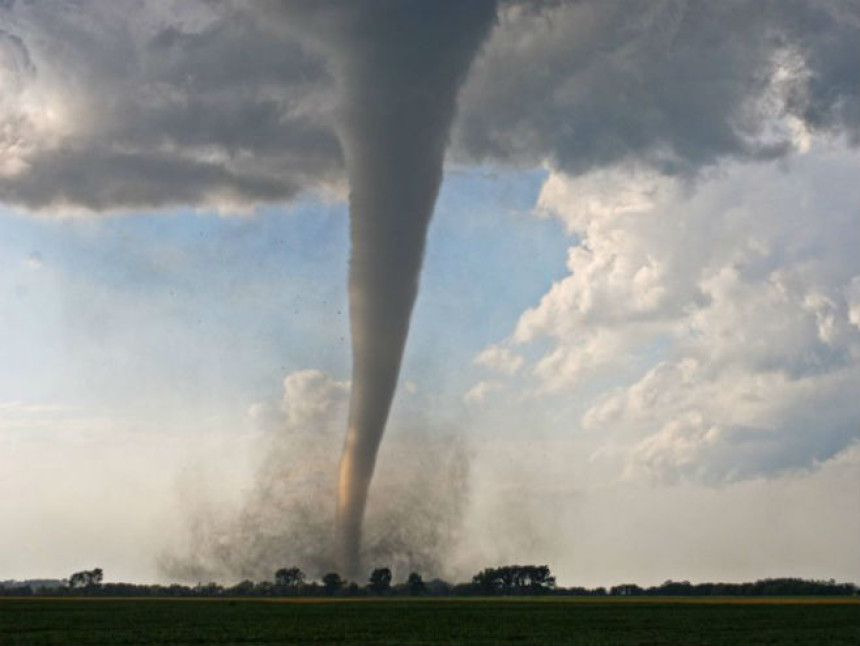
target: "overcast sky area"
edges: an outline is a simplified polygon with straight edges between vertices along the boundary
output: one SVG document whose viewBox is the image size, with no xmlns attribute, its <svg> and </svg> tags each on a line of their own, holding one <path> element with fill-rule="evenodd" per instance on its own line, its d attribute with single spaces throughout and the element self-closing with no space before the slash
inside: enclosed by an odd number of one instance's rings
<svg viewBox="0 0 860 646">
<path fill-rule="evenodd" d="M 502 563 L 548 563 L 563 585 L 659 584 L 665 580 L 735 581 L 784 576 L 860 581 L 860 83 L 857 73 L 860 3 L 854 0 L 655 1 L 504 3 L 461 88 L 396 399 L 371 490 L 366 533 L 368 560 L 404 579 L 411 567 L 456 581 Z M 110 581 L 196 581 L 270 577 L 276 568 L 297 564 L 314 577 L 326 570 L 350 377 L 348 185 L 340 139 L 339 82 L 316 32 L 342 18 L 342 5 L 324 2 L 316 19 L 291 2 L 82 0 L 44 3 L 0 1 L 0 578 L 66 577 L 76 570 L 101 566 Z"/>
</svg>

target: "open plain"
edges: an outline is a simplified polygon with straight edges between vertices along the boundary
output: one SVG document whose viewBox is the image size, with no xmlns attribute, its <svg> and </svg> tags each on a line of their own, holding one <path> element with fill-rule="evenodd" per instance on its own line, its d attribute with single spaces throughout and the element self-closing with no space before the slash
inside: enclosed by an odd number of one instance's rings
<svg viewBox="0 0 860 646">
<path fill-rule="evenodd" d="M 497 644 L 641 645 L 774 646 L 790 645 L 855 646 L 860 642 L 860 599 L 792 598 L 649 599 L 517 598 L 322 600 L 29 598 L 0 600 L 0 642 L 5 646 L 134 644 L 142 646 L 217 645 L 347 644 L 358 645 L 419 644 L 467 644 L 475 646 Z"/>
</svg>

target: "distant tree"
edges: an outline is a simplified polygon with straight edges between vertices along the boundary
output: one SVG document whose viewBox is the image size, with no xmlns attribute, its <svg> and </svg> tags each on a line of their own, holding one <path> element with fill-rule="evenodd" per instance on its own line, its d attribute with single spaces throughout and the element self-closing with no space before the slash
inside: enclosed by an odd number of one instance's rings
<svg viewBox="0 0 860 646">
<path fill-rule="evenodd" d="M 493 594 L 503 585 L 498 576 L 497 568 L 486 568 L 473 576 L 472 581 L 472 585 L 480 594 Z"/>
<path fill-rule="evenodd" d="M 425 594 L 426 590 L 426 586 L 420 574 L 413 572 L 408 576 L 407 582 L 410 594 L 415 595 Z"/>
<path fill-rule="evenodd" d="M 217 596 L 223 593 L 223 587 L 214 582 L 211 582 L 206 584 L 199 583 L 191 592 L 196 596 Z"/>
<path fill-rule="evenodd" d="M 425 583 L 428 594 L 436 596 L 446 596 L 452 593 L 454 586 L 450 583 L 437 578 Z M 469 587 L 469 584 L 462 584 L 468 587 Z"/>
<path fill-rule="evenodd" d="M 688 581 L 677 582 L 670 579 L 664 582 L 657 590 L 657 594 L 668 596 L 689 596 L 692 592 L 692 587 L 690 582 Z"/>
<path fill-rule="evenodd" d="M 73 573 L 69 579 L 69 587 L 73 589 L 89 589 L 94 587 L 100 585 L 103 579 L 103 572 L 101 568 L 96 568 L 92 570 L 86 570 L 74 573 Z"/>
<path fill-rule="evenodd" d="M 246 579 L 227 589 L 226 593 L 230 595 L 244 596 L 252 594 L 255 589 L 255 584 L 253 581 Z"/>
<path fill-rule="evenodd" d="M 305 575 L 298 567 L 293 567 L 289 568 L 282 568 L 276 571 L 275 576 L 275 584 L 280 587 L 285 588 L 297 588 L 303 584 L 305 580 Z"/>
<path fill-rule="evenodd" d="M 323 584 L 326 594 L 331 595 L 335 594 L 345 583 L 338 573 L 331 572 L 324 575 L 322 579 Z"/>
<path fill-rule="evenodd" d="M 16 584 L 8 586 L 0 583 L 0 596 L 32 596 L 35 590 L 28 584 Z"/>
<path fill-rule="evenodd" d="M 555 578 L 551 574 L 549 567 L 545 565 L 540 566 L 530 565 L 512 565 L 495 568 L 487 568 L 472 577 L 472 589 L 482 594 L 539 594 L 548 592 L 555 588 Z"/>
<path fill-rule="evenodd" d="M 534 566 L 536 565 L 520 566 L 514 577 L 514 583 L 516 588 L 521 591 L 529 591 L 533 593 L 541 593 L 555 588 L 556 580 L 551 574 L 549 567 L 546 565 Z"/>
<path fill-rule="evenodd" d="M 369 581 L 369 588 L 376 594 L 384 594 L 391 588 L 392 573 L 389 568 L 377 568 L 372 571 Z"/>
<path fill-rule="evenodd" d="M 620 584 L 610 588 L 609 594 L 613 596 L 639 596 L 643 594 L 643 589 L 639 586 L 635 584 Z"/>
</svg>

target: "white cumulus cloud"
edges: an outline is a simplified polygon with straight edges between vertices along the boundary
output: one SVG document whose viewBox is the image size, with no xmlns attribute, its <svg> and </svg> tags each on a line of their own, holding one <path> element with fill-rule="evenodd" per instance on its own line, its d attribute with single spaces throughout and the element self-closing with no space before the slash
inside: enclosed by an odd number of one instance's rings
<svg viewBox="0 0 860 646">
<path fill-rule="evenodd" d="M 512 351 L 508 348 L 496 345 L 492 345 L 482 351 L 476 356 L 475 361 L 478 365 L 481 365 L 508 375 L 514 374 L 519 370 L 523 363 L 523 358 Z"/>
<path fill-rule="evenodd" d="M 711 482 L 721 482 L 789 469 L 810 467 L 839 453 L 860 437 L 860 406 L 854 393 L 860 380 L 860 329 L 857 324 L 860 230 L 856 225 L 860 193 L 854 178 L 860 159 L 855 152 L 821 142 L 786 166 L 740 163 L 727 164 L 692 185 L 629 166 L 571 178 L 556 172 L 547 181 L 539 201 L 539 214 L 562 219 L 573 236 L 567 264 L 570 274 L 554 284 L 537 305 L 523 313 L 510 340 L 521 347 L 548 342 L 547 349 L 526 369 L 541 391 L 591 399 L 580 424 L 585 431 L 600 433 L 614 450 L 598 449 L 597 456 L 622 454 L 625 472 L 669 480 L 685 477 Z"/>
<path fill-rule="evenodd" d="M 483 402 L 489 395 L 502 389 L 501 383 L 497 381 L 490 380 L 486 381 L 480 381 L 477 383 L 466 392 L 463 398 L 465 403 L 474 404 Z"/>
</svg>

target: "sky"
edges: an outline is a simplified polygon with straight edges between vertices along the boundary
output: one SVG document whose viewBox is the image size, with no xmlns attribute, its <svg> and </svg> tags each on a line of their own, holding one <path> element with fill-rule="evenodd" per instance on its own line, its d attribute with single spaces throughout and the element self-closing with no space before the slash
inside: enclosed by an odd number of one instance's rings
<svg viewBox="0 0 860 646">
<path fill-rule="evenodd" d="M 665 580 L 736 581 L 778 576 L 860 581 L 860 184 L 860 88 L 855 75 L 860 3 L 844 0 L 727 3 L 502 2 L 460 89 L 399 384 L 371 490 L 365 533 L 367 563 L 464 581 L 483 567 L 516 562 L 548 563 L 563 585 L 659 584 Z M 270 577 L 277 567 L 297 565 L 316 577 L 330 567 L 335 477 L 346 425 L 351 361 L 347 273 L 350 255 L 348 178 L 341 149 L 343 73 L 330 59 L 341 25 L 379 3 L 325 4 L 310 18 L 301 3 L 93 1 L 43 4 L 0 1 L 0 394 L 0 578 L 65 577 L 82 568 L 103 567 L 107 580 L 196 581 Z"/>
</svg>

